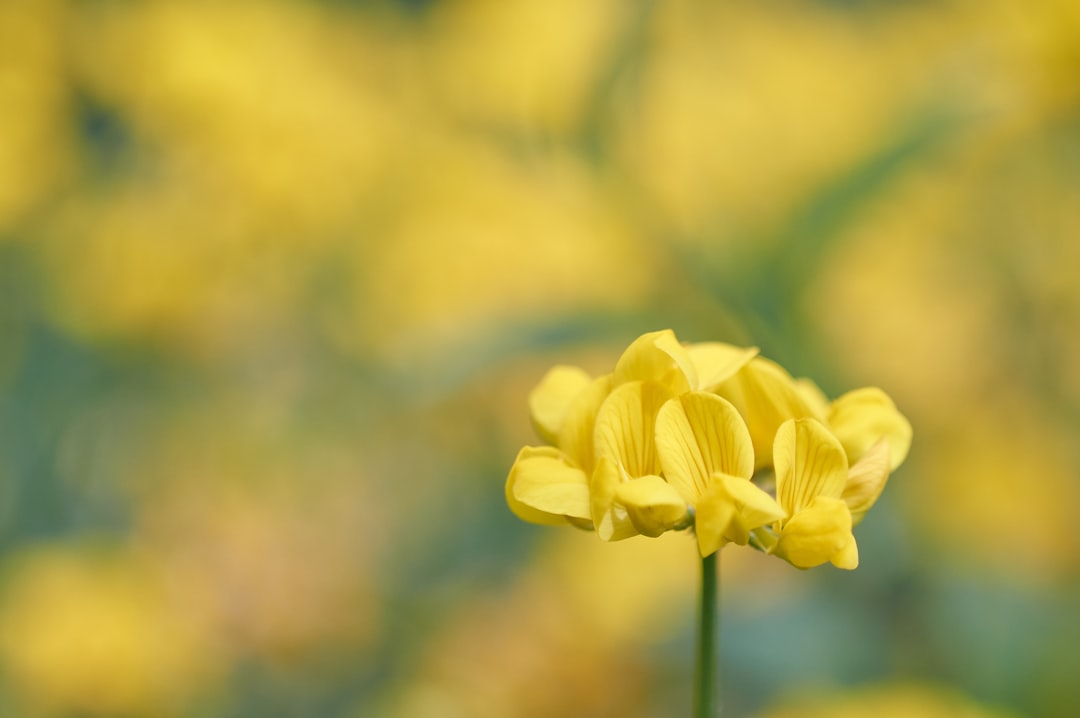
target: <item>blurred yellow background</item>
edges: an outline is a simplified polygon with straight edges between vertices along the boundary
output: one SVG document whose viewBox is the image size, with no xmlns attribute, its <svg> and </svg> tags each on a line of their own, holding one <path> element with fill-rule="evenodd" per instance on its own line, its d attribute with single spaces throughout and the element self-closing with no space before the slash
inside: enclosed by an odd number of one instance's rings
<svg viewBox="0 0 1080 718">
<path fill-rule="evenodd" d="M 697 572 L 695 544 L 684 535 L 606 545 L 587 533 L 521 524 L 505 508 L 502 482 L 519 445 L 534 442 L 524 397 L 552 362 L 606 368 L 633 336 L 671 326 L 683 340 L 750 344 L 834 394 L 869 383 L 888 390 L 916 428 L 912 454 L 857 535 L 862 563 L 857 572 L 800 571 L 749 552 L 722 555 L 722 646 L 727 716 L 1077 716 L 1080 708 L 1080 252 L 1080 5 L 1070 0 L 840 0 L 747 2 L 518 0 L 150 2 L 5 0 L 0 18 L 0 714 L 32 718 L 112 716 L 462 718 L 685 715 L 689 709 Z"/>
</svg>

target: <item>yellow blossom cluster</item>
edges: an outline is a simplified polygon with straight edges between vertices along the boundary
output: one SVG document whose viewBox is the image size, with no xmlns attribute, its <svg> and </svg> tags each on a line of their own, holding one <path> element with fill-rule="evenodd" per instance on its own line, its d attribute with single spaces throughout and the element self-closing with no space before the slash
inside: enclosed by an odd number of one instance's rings
<svg viewBox="0 0 1080 718">
<path fill-rule="evenodd" d="M 522 448 L 506 481 L 506 500 L 516 516 L 537 524 L 569 524 L 594 530 L 602 540 L 615 541 L 638 535 L 656 537 L 668 531 L 693 528 L 703 558 L 729 544 L 750 545 L 804 569 L 830 562 L 839 568 L 855 569 L 859 555 L 852 530 L 877 500 L 890 474 L 905 460 L 912 437 L 911 425 L 882 390 L 870 387 L 854 390 L 830 402 L 812 381 L 795 379 L 779 365 L 758 355 L 758 350 L 714 342 L 681 344 L 671 329 L 643 334 L 625 350 L 611 373 L 594 378 L 578 367 L 555 366 L 529 395 L 532 420 L 547 445 Z"/>
</svg>

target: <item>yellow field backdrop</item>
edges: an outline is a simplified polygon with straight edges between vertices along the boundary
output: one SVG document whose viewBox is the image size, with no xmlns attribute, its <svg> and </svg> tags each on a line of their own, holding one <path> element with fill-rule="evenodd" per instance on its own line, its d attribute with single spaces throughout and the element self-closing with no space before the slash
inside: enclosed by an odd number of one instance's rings
<svg viewBox="0 0 1080 718">
<path fill-rule="evenodd" d="M 914 425 L 913 452 L 857 534 L 860 569 L 804 571 L 747 552 L 722 555 L 724 700 L 728 716 L 1077 716 L 1080 708 L 1080 220 L 1080 5 L 1071 0 L 817 1 L 560 0 L 204 1 L 8 0 L 0 4 L 0 713 L 10 716 L 468 718 L 685 715 L 689 710 L 697 572 L 694 542 L 681 534 L 605 545 L 587 532 L 527 526 L 508 512 L 502 487 L 518 446 L 534 442 L 525 396 L 552 363 L 607 368 L 633 336 L 670 326 L 684 339 L 752 345 L 835 395 L 867 383 L 885 388 Z"/>
</svg>

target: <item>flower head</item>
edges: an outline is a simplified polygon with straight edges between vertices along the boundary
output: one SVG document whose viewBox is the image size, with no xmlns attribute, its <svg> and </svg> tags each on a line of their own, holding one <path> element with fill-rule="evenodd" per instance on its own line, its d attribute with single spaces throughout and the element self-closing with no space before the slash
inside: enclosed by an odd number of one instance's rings
<svg viewBox="0 0 1080 718">
<path fill-rule="evenodd" d="M 601 539 L 611 541 L 693 528 L 702 557 L 730 543 L 754 546 L 804 569 L 826 563 L 851 569 L 859 562 L 852 529 L 879 498 L 890 473 L 905 459 L 910 444 L 912 427 L 880 388 L 857 389 L 830 403 L 813 381 L 796 379 L 775 362 L 757 356 L 757 350 L 720 343 L 681 344 L 670 329 L 641 335 L 621 354 L 611 373 L 595 378 L 577 367 L 555 366 L 528 396 L 533 425 L 548 445 L 522 448 L 505 482 L 507 503 L 518 517 L 537 524 L 567 523 L 594 530 Z M 775 496 L 762 488 L 775 476 Z"/>
<path fill-rule="evenodd" d="M 731 403 L 715 395 L 702 392 L 691 392 L 667 402 L 660 410 L 657 422 L 657 443 L 667 479 L 696 511 L 695 525 L 700 552 L 704 556 L 714 552 L 729 542 L 746 545 L 750 531 L 777 519 L 782 515 L 774 499 L 751 482 L 754 464 L 754 454 L 750 435 L 745 422 Z"/>
<path fill-rule="evenodd" d="M 785 515 L 775 525 L 777 542 L 771 551 L 799 568 L 807 568 L 830 562 L 841 568 L 853 569 L 858 565 L 857 547 L 852 532 L 852 519 L 850 510 L 842 498 L 848 474 L 847 458 L 840 443 L 823 424 L 813 419 L 787 420 L 777 432 L 773 451 L 776 473 L 777 499 Z"/>
</svg>

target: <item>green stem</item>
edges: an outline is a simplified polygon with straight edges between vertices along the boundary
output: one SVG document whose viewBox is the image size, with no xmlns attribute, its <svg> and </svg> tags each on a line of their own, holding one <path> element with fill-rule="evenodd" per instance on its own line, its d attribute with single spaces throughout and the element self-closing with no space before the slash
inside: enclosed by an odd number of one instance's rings
<svg viewBox="0 0 1080 718">
<path fill-rule="evenodd" d="M 718 551 L 702 559 L 702 571 L 701 594 L 693 714 L 694 718 L 718 718 L 720 710 L 719 696 L 718 653 L 719 614 L 718 593 Z"/>
</svg>

